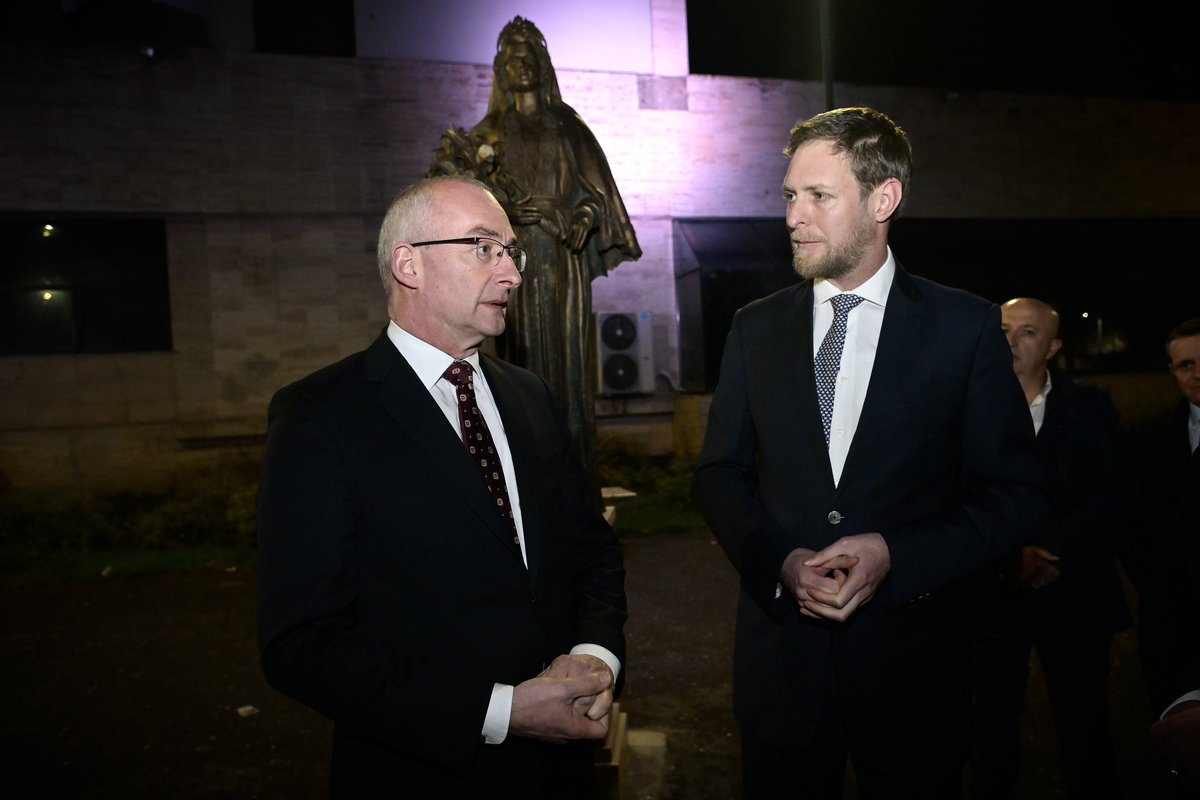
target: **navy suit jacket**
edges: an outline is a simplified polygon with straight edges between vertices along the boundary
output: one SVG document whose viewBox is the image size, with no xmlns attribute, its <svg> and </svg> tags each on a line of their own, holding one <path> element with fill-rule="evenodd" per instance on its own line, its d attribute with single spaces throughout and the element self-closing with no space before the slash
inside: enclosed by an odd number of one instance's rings
<svg viewBox="0 0 1200 800">
<path fill-rule="evenodd" d="M 1120 544 L 1121 559 L 1132 582 L 1139 590 L 1143 589 L 1152 551 L 1165 536 L 1183 492 L 1188 473 L 1198 456 L 1193 456 L 1188 435 L 1189 403 L 1182 396 L 1175 406 L 1136 425 L 1132 431 L 1139 475 L 1140 493 L 1135 512 L 1125 527 Z"/>
<path fill-rule="evenodd" d="M 483 355 L 480 363 L 503 419 L 519 485 L 528 570 L 490 500 L 477 468 L 431 395 L 384 333 L 367 349 L 279 391 L 272 400 L 259 503 L 259 625 L 262 668 L 270 684 L 335 721 L 332 785 L 334 796 L 554 796 L 561 788 L 554 775 L 588 767 L 586 747 L 555 747 L 512 736 L 499 746 L 480 743 L 483 722 L 494 682 L 519 684 L 582 641 L 603 645 L 624 661 L 624 571 L 618 543 L 589 494 L 566 428 L 545 382 L 528 372 Z"/>
<path fill-rule="evenodd" d="M 1137 496 L 1132 447 L 1113 402 L 1102 388 L 1054 374 L 1041 430 L 1037 435 L 1037 451 L 1044 467 L 1051 510 L 1041 526 L 1024 533 L 1020 545 L 1039 545 L 1059 556 L 1060 577 L 1042 589 L 1018 587 L 1009 580 L 1021 564 L 1019 548 L 1007 557 L 995 574 L 983 579 L 977 633 L 988 638 L 1042 639 L 1107 636 L 1132 624 L 1116 562 L 1118 535 L 1131 512 Z"/>
<path fill-rule="evenodd" d="M 835 487 L 820 422 L 814 381 L 811 284 L 806 281 L 744 307 L 735 317 L 726 345 L 694 487 L 695 501 L 741 577 L 735 649 L 734 706 L 739 722 L 760 738 L 786 751 L 801 752 L 812 740 L 827 685 L 836 680 L 844 718 L 856 747 L 871 748 L 878 758 L 910 763 L 932 745 L 961 751 L 966 745 L 965 578 L 1010 548 L 1041 514 L 1044 506 L 1027 407 L 1013 371 L 997 307 L 973 295 L 911 276 L 899 266 L 888 299 L 867 395 L 839 485 Z M 798 546 L 818 551 L 846 534 L 881 532 L 890 550 L 891 570 L 876 597 L 842 625 L 802 617 L 790 596 L 775 597 L 780 570 L 786 556 Z"/>
<path fill-rule="evenodd" d="M 1200 617 L 1200 526 L 1195 517 L 1195 505 L 1200 496 L 1200 455 L 1191 461 L 1173 525 L 1154 551 L 1147 573 L 1149 579 L 1139 597 L 1138 636 L 1143 671 L 1155 715 L 1159 714 L 1182 695 L 1200 689 L 1200 638 L 1196 637 L 1197 621 Z"/>
</svg>

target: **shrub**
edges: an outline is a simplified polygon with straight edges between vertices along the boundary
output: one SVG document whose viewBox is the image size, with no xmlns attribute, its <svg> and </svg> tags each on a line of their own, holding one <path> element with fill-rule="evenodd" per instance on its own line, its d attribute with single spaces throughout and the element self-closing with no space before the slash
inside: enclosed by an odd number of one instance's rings
<svg viewBox="0 0 1200 800">
<path fill-rule="evenodd" d="M 650 456 L 642 442 L 631 437 L 611 436 L 598 440 L 599 476 L 603 486 L 621 486 L 636 492 L 637 496 L 618 505 L 616 528 L 620 534 L 650 534 L 704 529 L 704 522 L 694 508 L 691 498 L 691 479 L 695 464 L 693 460 L 677 456 Z"/>
<path fill-rule="evenodd" d="M 166 489 L 152 492 L 114 492 L 105 494 L 55 491 L 11 493 L 0 497 L 0 555 L 11 565 L 66 551 L 100 551 L 114 549 L 166 549 L 180 547 L 252 547 L 255 542 L 255 501 L 258 479 L 258 464 L 249 460 L 239 459 L 174 479 Z"/>
</svg>

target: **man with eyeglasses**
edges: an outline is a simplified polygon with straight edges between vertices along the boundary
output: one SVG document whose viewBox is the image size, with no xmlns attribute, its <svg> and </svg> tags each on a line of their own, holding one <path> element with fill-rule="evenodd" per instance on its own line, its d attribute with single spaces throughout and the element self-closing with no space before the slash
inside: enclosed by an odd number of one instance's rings
<svg viewBox="0 0 1200 800">
<path fill-rule="evenodd" d="M 1186 473 L 1200 457 L 1200 317 L 1179 323 L 1166 338 L 1167 366 L 1178 387 L 1181 397 L 1174 406 L 1137 424 L 1133 430 L 1141 476 L 1141 501 L 1125 532 L 1122 544 L 1122 560 L 1133 584 L 1141 590 L 1150 553 L 1163 526 L 1153 521 L 1171 513 L 1180 499 Z M 1193 506 L 1198 498 L 1192 498 Z"/>
<path fill-rule="evenodd" d="M 478 352 L 485 339 L 504 332 L 507 304 L 521 283 L 526 258 L 499 203 L 484 185 L 470 178 L 426 178 L 401 193 L 384 216 L 377 257 L 391 321 L 371 347 L 280 390 L 272 400 L 259 503 L 259 624 L 262 667 L 271 685 L 335 721 L 331 791 L 336 796 L 563 798 L 588 796 L 594 750 L 586 740 L 604 737 L 624 655 L 624 568 L 616 540 L 591 494 L 559 408 L 542 378 Z"/>
<path fill-rule="evenodd" d="M 1140 424 L 1134 432 L 1141 478 L 1141 500 L 1126 533 L 1124 560 L 1128 573 L 1138 590 L 1137 634 L 1141 663 L 1155 721 L 1150 729 L 1164 767 L 1170 771 L 1180 798 L 1200 798 L 1200 638 L 1196 633 L 1200 626 L 1200 470 L 1200 318 L 1194 318 L 1177 325 L 1167 337 L 1168 366 L 1182 395 L 1176 406 Z"/>
</svg>

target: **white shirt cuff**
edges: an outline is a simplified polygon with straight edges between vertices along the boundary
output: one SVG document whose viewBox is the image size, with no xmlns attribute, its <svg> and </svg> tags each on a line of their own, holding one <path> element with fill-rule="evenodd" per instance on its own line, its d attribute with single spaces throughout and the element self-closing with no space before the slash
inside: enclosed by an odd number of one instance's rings
<svg viewBox="0 0 1200 800">
<path fill-rule="evenodd" d="M 620 674 L 621 664 L 619 660 L 611 651 L 599 645 L 593 644 L 585 643 L 577 645 L 570 650 L 570 655 L 590 655 L 598 658 L 608 665 L 613 674 L 614 686 L 617 678 Z"/>
<path fill-rule="evenodd" d="M 514 687 L 506 684 L 495 683 L 493 688 L 490 702 L 485 717 L 482 733 L 485 743 L 490 744 L 501 744 L 506 738 L 510 722 Z"/>
<path fill-rule="evenodd" d="M 482 735 L 485 743 L 494 745 L 503 743 L 507 736 L 510 721 L 514 689 L 512 685 L 496 683 L 493 687 L 492 694 L 483 724 Z M 580 644 L 571 649 L 571 655 L 589 655 L 599 658 L 610 668 L 615 682 L 620 673 L 621 663 L 613 653 L 600 645 L 590 644 Z"/>
<path fill-rule="evenodd" d="M 1191 700 L 1200 701 L 1200 690 L 1194 690 L 1185 694 L 1178 698 L 1167 707 L 1159 717 L 1160 720 L 1166 716 L 1174 707 L 1180 704 Z"/>
</svg>

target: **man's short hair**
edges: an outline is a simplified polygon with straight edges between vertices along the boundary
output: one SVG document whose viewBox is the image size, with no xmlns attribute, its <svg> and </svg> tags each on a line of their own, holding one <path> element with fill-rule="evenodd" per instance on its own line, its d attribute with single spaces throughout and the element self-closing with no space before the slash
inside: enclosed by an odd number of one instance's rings
<svg viewBox="0 0 1200 800">
<path fill-rule="evenodd" d="M 428 232 L 432 221 L 430 212 L 433 195 L 432 188 L 440 183 L 451 181 L 476 186 L 491 194 L 490 188 L 480 181 L 465 175 L 440 175 L 419 180 L 402 190 L 391 203 L 381 225 L 377 246 L 377 257 L 379 273 L 386 293 L 390 293 L 392 282 L 390 263 L 391 253 L 397 243 L 415 241 L 429 238 Z"/>
<path fill-rule="evenodd" d="M 1200 316 L 1184 321 L 1171 330 L 1166 339 L 1165 346 L 1169 355 L 1170 344 L 1177 339 L 1200 335 Z"/>
<path fill-rule="evenodd" d="M 861 198 L 865 198 L 876 188 L 889 179 L 896 178 L 904 188 L 908 187 L 912 169 L 911 145 L 904 131 L 883 113 L 869 108 L 858 107 L 836 109 L 818 114 L 793 126 L 783 153 L 789 160 L 801 146 L 814 141 L 830 141 L 837 153 L 846 153 L 851 171 L 859 185 Z"/>
</svg>

